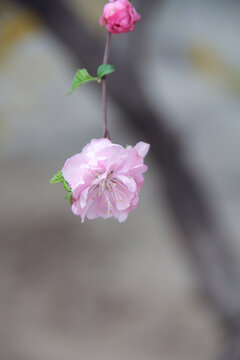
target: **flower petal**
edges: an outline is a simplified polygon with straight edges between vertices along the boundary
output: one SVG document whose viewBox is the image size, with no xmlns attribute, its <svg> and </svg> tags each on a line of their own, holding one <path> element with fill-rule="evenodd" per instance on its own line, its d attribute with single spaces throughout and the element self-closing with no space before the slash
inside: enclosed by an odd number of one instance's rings
<svg viewBox="0 0 240 360">
<path fill-rule="evenodd" d="M 137 188 L 136 183 L 134 180 L 134 178 L 131 178 L 124 175 L 117 175 L 116 178 L 122 182 L 127 188 L 130 192 L 135 192 Z"/>
<path fill-rule="evenodd" d="M 150 144 L 143 142 L 138 142 L 134 148 L 137 152 L 140 157 L 144 158 L 147 154 L 150 148 Z"/>
<path fill-rule="evenodd" d="M 66 161 L 62 170 L 62 173 L 67 182 L 69 183 L 70 187 L 74 187 L 77 183 L 78 184 L 84 183 L 83 176 L 84 171 L 83 170 L 83 165 L 87 163 L 88 159 L 81 153 L 77 154 L 70 158 L 66 160 Z"/>
</svg>

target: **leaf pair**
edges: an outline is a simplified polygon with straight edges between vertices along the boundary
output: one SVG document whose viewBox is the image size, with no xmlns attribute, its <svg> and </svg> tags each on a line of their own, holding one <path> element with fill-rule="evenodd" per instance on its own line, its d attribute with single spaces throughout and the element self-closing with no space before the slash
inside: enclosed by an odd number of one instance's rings
<svg viewBox="0 0 240 360">
<path fill-rule="evenodd" d="M 99 66 L 97 70 L 97 77 L 93 77 L 88 73 L 87 69 L 81 69 L 77 70 L 76 75 L 75 73 L 74 79 L 72 84 L 72 88 L 70 92 L 71 93 L 78 88 L 78 87 L 87 82 L 96 81 L 100 82 L 103 77 L 112 73 L 116 70 L 115 69 L 113 65 L 106 64 L 102 64 L 104 65 Z"/>
<path fill-rule="evenodd" d="M 60 172 L 56 173 L 50 181 L 51 184 L 62 183 L 64 188 L 68 193 L 68 195 L 64 198 L 68 199 L 69 203 L 72 205 L 72 192 L 69 186 L 69 185 L 63 176 L 62 171 L 58 171 Z"/>
</svg>

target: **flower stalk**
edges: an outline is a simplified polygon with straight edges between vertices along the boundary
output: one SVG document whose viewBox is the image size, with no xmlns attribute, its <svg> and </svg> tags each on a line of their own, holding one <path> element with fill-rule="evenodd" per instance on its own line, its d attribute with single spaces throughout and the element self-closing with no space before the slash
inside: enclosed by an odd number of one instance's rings
<svg viewBox="0 0 240 360">
<path fill-rule="evenodd" d="M 110 141 L 110 135 L 107 126 L 107 80 L 105 75 L 102 79 L 102 92 L 103 112 L 103 136 L 104 138 L 108 138 Z M 109 32 L 108 31 L 107 36 L 106 43 L 103 61 L 103 65 L 107 64 L 108 62 L 109 53 L 111 37 L 111 33 Z"/>
</svg>

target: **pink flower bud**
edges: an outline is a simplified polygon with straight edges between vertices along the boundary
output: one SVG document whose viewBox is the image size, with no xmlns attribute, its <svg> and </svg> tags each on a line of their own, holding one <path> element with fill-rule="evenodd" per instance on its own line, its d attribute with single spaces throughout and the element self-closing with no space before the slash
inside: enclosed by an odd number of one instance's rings
<svg viewBox="0 0 240 360">
<path fill-rule="evenodd" d="M 127 0 L 109 0 L 109 3 L 105 5 L 103 13 L 100 19 L 100 25 L 106 26 L 107 30 L 113 34 L 126 33 L 134 30 L 135 23 L 139 21 L 141 17 L 136 11 L 132 4 Z"/>
<path fill-rule="evenodd" d="M 88 144 L 84 148 L 80 154 L 77 154 L 67 160 L 62 170 L 62 174 L 70 186 L 72 193 L 72 212 L 76 215 L 80 215 L 83 222 L 86 215 L 90 220 L 99 217 L 108 218 L 113 216 L 121 222 L 125 221 L 129 213 L 138 206 L 139 200 L 139 193 L 144 181 L 143 173 L 148 169 L 144 162 L 144 158 L 149 150 L 150 145 L 141 141 L 134 147 L 127 147 L 125 150 L 121 145 L 115 144 L 105 138 L 101 139 L 94 139 Z"/>
</svg>

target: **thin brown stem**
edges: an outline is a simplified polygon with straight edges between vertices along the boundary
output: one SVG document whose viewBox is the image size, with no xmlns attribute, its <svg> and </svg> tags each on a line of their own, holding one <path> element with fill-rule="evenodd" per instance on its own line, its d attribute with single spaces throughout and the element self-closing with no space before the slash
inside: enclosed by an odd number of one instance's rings
<svg viewBox="0 0 240 360">
<path fill-rule="evenodd" d="M 104 76 L 102 80 L 102 92 L 103 110 L 103 114 L 104 126 L 103 137 L 110 139 L 109 130 L 108 132 L 107 125 L 107 89 L 106 76 Z M 108 31 L 106 42 L 105 52 L 104 53 L 103 64 L 107 64 L 108 60 L 110 44 L 111 37 L 111 33 L 109 32 Z"/>
</svg>

